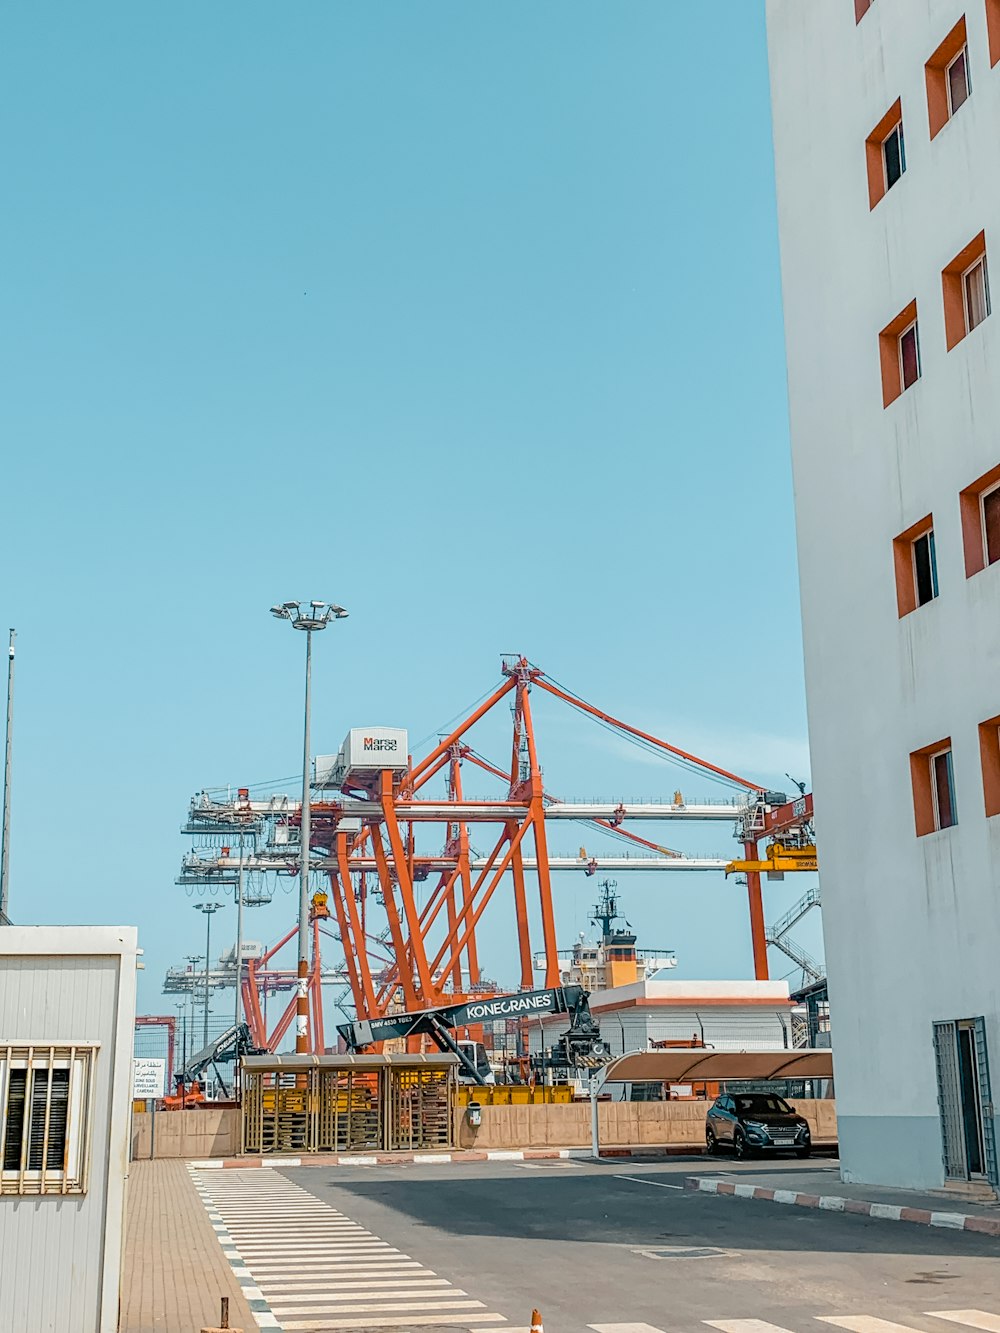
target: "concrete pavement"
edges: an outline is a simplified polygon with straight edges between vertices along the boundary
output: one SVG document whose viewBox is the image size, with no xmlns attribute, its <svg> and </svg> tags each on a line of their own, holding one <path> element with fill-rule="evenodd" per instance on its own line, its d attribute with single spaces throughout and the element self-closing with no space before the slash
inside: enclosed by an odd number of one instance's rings
<svg viewBox="0 0 1000 1333">
<path fill-rule="evenodd" d="M 220 1248 L 212 1226 L 191 1183 L 189 1172 L 182 1161 L 159 1160 L 131 1162 L 126 1203 L 126 1230 L 120 1325 L 120 1333 L 195 1333 L 218 1322 L 221 1296 L 230 1296 L 230 1323 L 248 1333 L 255 1328 L 251 1312 Z"/>
<path fill-rule="evenodd" d="M 397 1168 L 281 1169 L 280 1175 L 361 1232 L 359 1253 L 367 1275 L 414 1263 L 386 1282 L 411 1274 L 447 1285 L 444 1302 L 380 1292 L 362 1302 L 368 1309 L 348 1312 L 351 1245 L 343 1243 L 336 1266 L 324 1261 L 321 1242 L 310 1264 L 301 1264 L 294 1241 L 279 1253 L 260 1232 L 253 1237 L 260 1292 L 279 1310 L 272 1326 L 298 1330 L 487 1327 L 526 1327 L 533 1305 L 543 1312 L 546 1333 L 576 1333 L 594 1326 L 618 1333 L 689 1333 L 725 1323 L 724 1333 L 769 1333 L 756 1320 L 798 1333 L 822 1333 L 823 1320 L 850 1320 L 850 1333 L 897 1333 L 878 1320 L 926 1333 L 946 1333 L 957 1326 L 934 1312 L 977 1311 L 978 1326 L 1000 1333 L 1000 1244 L 992 1238 L 762 1203 L 747 1206 L 684 1190 L 685 1164 L 591 1163 L 568 1161 L 481 1164 L 463 1169 L 418 1165 Z"/>
</svg>

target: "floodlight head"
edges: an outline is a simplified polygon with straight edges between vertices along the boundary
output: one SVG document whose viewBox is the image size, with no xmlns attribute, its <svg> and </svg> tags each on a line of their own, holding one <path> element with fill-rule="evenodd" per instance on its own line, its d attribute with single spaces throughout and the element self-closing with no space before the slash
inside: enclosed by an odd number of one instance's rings
<svg viewBox="0 0 1000 1333">
<path fill-rule="evenodd" d="M 332 620 L 345 618 L 348 614 L 346 610 L 337 604 L 318 600 L 313 600 L 308 603 L 292 602 L 283 603 L 280 607 L 272 607 L 272 613 L 278 618 L 289 620 L 295 629 L 309 632 L 323 630 Z"/>
</svg>

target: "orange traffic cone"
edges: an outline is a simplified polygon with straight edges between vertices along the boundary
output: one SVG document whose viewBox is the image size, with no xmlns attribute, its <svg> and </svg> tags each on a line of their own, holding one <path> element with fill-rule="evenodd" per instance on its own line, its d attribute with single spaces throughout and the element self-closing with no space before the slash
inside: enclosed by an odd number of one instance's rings
<svg viewBox="0 0 1000 1333">
<path fill-rule="evenodd" d="M 533 1309 L 531 1319 L 531 1333 L 543 1333 L 543 1328 L 542 1317 L 540 1313 L 537 1309 Z"/>
</svg>

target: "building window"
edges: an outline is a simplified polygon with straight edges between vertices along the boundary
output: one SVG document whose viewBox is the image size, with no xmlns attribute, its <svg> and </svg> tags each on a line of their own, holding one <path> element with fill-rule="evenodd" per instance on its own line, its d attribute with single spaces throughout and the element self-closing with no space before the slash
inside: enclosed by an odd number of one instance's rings
<svg viewBox="0 0 1000 1333">
<path fill-rule="evenodd" d="M 900 618 L 923 606 L 938 596 L 938 580 L 935 541 L 932 515 L 928 515 L 894 539 L 893 547 L 898 613 Z"/>
<path fill-rule="evenodd" d="M 925 67 L 930 136 L 935 137 L 971 94 L 971 81 L 965 17 L 963 16 L 929 59 Z"/>
<path fill-rule="evenodd" d="M 959 496 L 966 574 L 967 578 L 1000 561 L 1000 464 L 963 490 Z"/>
<path fill-rule="evenodd" d="M 1000 60 L 1000 0 L 986 0 L 986 10 L 988 37 L 989 58 L 991 67 L 995 66 Z"/>
<path fill-rule="evenodd" d="M 902 102 L 898 99 L 866 138 L 866 154 L 870 209 L 874 207 L 900 178 L 906 169 L 901 106 Z"/>
<path fill-rule="evenodd" d="M 1000 716 L 996 716 L 978 725 L 984 796 L 985 813 L 987 817 L 1000 816 Z"/>
<path fill-rule="evenodd" d="M 952 827 L 958 823 L 952 756 L 951 739 L 947 738 L 911 753 L 910 762 L 916 832 L 919 837 Z"/>
<path fill-rule="evenodd" d="M 901 120 L 893 129 L 883 142 L 882 149 L 886 190 L 892 187 L 900 178 L 905 170 L 905 155 L 902 126 Z"/>
<path fill-rule="evenodd" d="M 968 46 L 963 46 L 961 50 L 949 64 L 946 71 L 947 81 L 949 110 L 950 116 L 954 114 L 968 98 L 971 92 L 968 63 Z"/>
<path fill-rule="evenodd" d="M 27 1045 L 0 1047 L 0 1194 L 79 1194 L 85 1192 L 89 1150 L 89 1106 L 96 1047 Z"/>
<path fill-rule="evenodd" d="M 991 310 L 986 253 L 985 232 L 981 232 L 958 253 L 942 272 L 942 286 L 947 350 L 951 350 L 987 317 Z"/>
<path fill-rule="evenodd" d="M 913 574 L 916 592 L 917 605 L 921 607 L 938 596 L 938 584 L 934 532 L 930 530 L 916 539 L 912 546 Z"/>
<path fill-rule="evenodd" d="M 915 319 L 898 337 L 898 349 L 902 389 L 906 390 L 914 384 L 920 376 L 920 365 L 918 327 Z"/>
<path fill-rule="evenodd" d="M 874 0 L 854 0 L 855 15 L 856 23 L 860 23 L 861 20 L 867 12 Z"/>
<path fill-rule="evenodd" d="M 984 561 L 984 565 L 990 565 L 1000 560 L 1000 483 L 979 495 Z"/>
<path fill-rule="evenodd" d="M 952 752 L 950 747 L 937 752 L 930 757 L 932 788 L 936 828 L 940 830 L 952 827 L 958 823 L 954 787 Z"/>
<path fill-rule="evenodd" d="M 990 312 L 990 303 L 985 253 L 971 265 L 962 276 L 963 280 L 964 309 L 966 328 L 969 333 L 984 320 Z"/>
<path fill-rule="evenodd" d="M 913 385 L 920 376 L 919 337 L 917 319 L 917 304 L 914 300 L 882 330 L 879 336 L 879 343 L 884 406 L 888 407 L 900 394 Z"/>
</svg>

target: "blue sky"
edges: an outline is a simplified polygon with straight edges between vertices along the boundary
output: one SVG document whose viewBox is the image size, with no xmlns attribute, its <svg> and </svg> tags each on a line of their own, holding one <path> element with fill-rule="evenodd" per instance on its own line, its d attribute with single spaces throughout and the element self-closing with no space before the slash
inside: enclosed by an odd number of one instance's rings
<svg viewBox="0 0 1000 1333">
<path fill-rule="evenodd" d="M 315 749 L 334 750 L 348 726 L 381 722 L 427 736 L 498 679 L 501 652 L 520 651 L 598 705 L 765 782 L 807 770 L 765 46 L 760 5 L 554 0 L 544 6 L 335 2 L 139 5 L 9 5 L 3 59 L 4 443 L 0 614 L 19 631 L 11 910 L 17 921 L 137 921 L 148 958 L 139 1005 L 155 1013 L 164 968 L 200 945 L 200 920 L 174 878 L 185 845 L 177 830 L 196 788 L 292 775 L 300 763 L 301 640 L 266 614 L 275 599 L 332 597 L 352 612 L 316 646 Z M 677 948 L 685 976 L 747 975 L 750 951 L 740 891 L 711 878 L 673 877 L 619 884 L 646 943 Z M 676 774 L 539 704 L 540 741 L 548 784 L 560 794 L 620 798 L 673 793 Z M 560 936 L 585 928 L 593 880 L 558 884 Z M 500 907 L 486 953 L 496 975 L 515 980 L 513 923 Z M 247 932 L 273 939 L 295 912 L 290 898 L 252 916 Z M 768 897 L 773 916 L 802 890 L 793 883 Z M 710 22 L 712 60 L 678 59 L 699 49 Z M 688 843 L 728 847 L 727 828 Z"/>
</svg>

